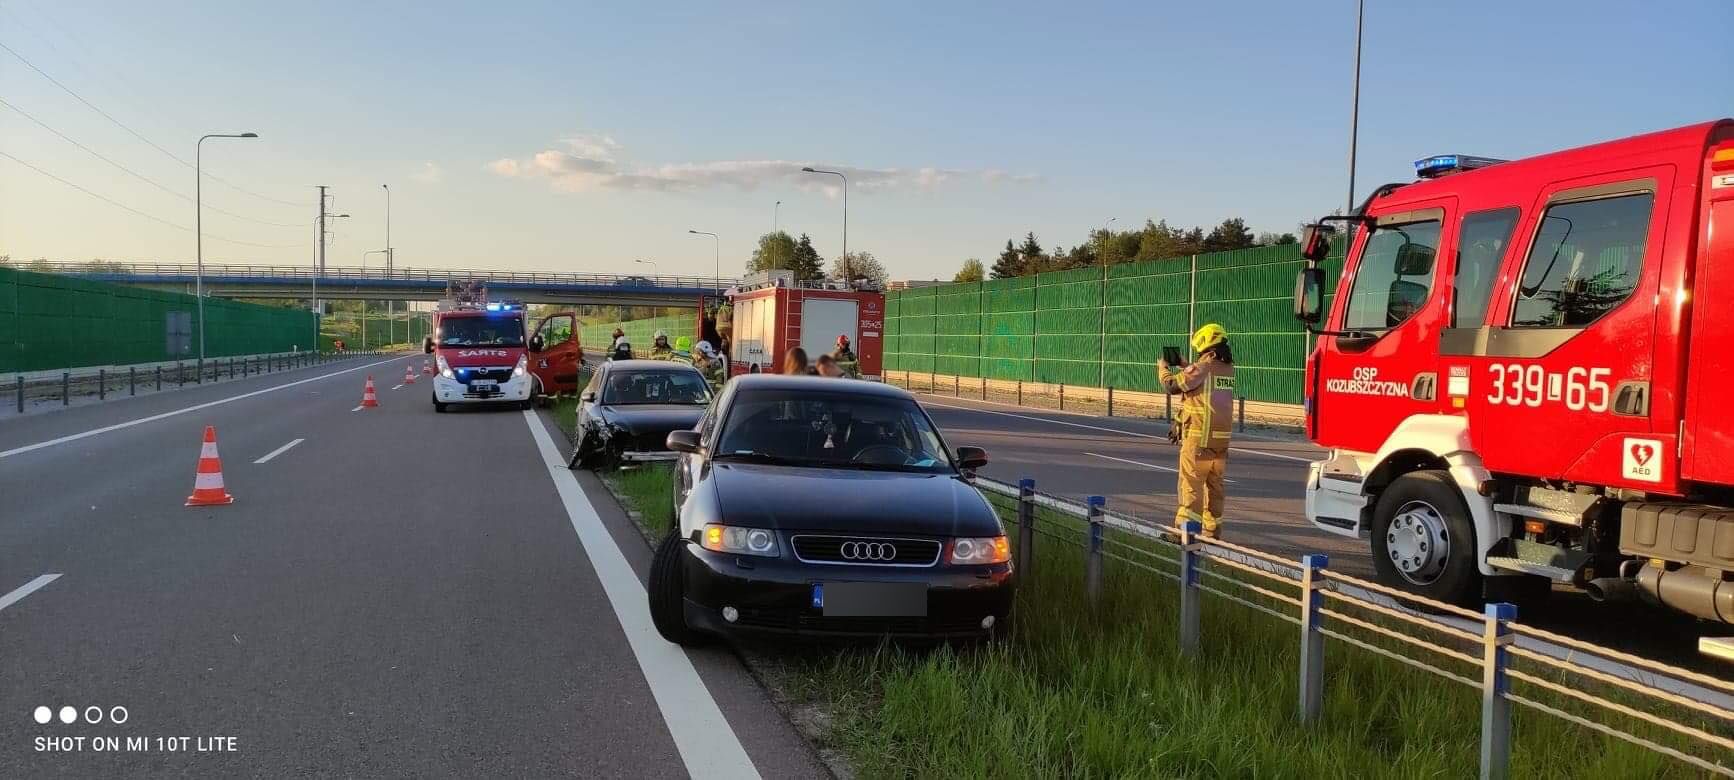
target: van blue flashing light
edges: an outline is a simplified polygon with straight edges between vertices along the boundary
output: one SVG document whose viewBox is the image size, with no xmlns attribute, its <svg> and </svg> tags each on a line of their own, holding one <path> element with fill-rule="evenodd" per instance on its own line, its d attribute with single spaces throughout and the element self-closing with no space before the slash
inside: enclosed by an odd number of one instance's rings
<svg viewBox="0 0 1734 780">
<path fill-rule="evenodd" d="M 1506 161 L 1501 159 L 1452 154 L 1424 158 L 1414 162 L 1417 177 L 1425 179 L 1435 178 L 1455 173 L 1478 169 Z"/>
<path fill-rule="evenodd" d="M 487 303 L 486 306 L 486 310 L 492 312 L 497 312 L 502 310 L 502 305 L 498 303 Z"/>
</svg>

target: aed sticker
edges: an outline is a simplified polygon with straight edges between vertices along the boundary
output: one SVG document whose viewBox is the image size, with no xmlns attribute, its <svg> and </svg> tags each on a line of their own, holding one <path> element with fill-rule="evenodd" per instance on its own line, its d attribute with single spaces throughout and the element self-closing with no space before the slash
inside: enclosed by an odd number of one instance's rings
<svg viewBox="0 0 1734 780">
<path fill-rule="evenodd" d="M 1632 480 L 1658 483 L 1662 481 L 1662 468 L 1661 464 L 1662 444 L 1659 440 L 1649 439 L 1625 438 L 1622 447 L 1622 476 Z"/>
</svg>

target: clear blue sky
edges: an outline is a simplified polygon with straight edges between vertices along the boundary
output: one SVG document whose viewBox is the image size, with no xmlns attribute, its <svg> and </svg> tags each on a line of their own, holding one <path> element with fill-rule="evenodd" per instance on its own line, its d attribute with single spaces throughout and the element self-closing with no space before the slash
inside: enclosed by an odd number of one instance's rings
<svg viewBox="0 0 1734 780">
<path fill-rule="evenodd" d="M 1344 203 L 1354 2 L 1091 3 L 602 3 L 88 2 L 84 0 L 0 0 L 0 42 L 142 135 L 189 160 L 200 133 L 253 130 L 261 140 L 206 142 L 206 170 L 281 204 L 206 181 L 206 204 L 281 228 L 205 211 L 206 260 L 306 264 L 312 255 L 313 184 L 328 184 L 351 220 L 337 224 L 330 262 L 351 265 L 384 242 L 383 182 L 393 188 L 392 236 L 400 265 L 587 271 L 645 270 L 631 259 L 654 258 L 662 272 L 709 273 L 711 240 L 687 235 L 689 227 L 721 233 L 724 273 L 736 272 L 781 199 L 781 226 L 810 234 L 825 255 L 840 251 L 841 205 L 827 179 L 794 173 L 802 163 L 850 169 L 849 246 L 881 257 L 895 278 L 948 278 L 967 256 L 990 260 L 1006 239 L 1033 229 L 1047 246 L 1076 244 L 1111 216 L 1122 229 L 1152 218 L 1206 226 L 1236 214 L 1257 230 L 1280 231 Z M 1514 157 L 1734 114 L 1734 2 L 1712 0 L 1638 4 L 1597 0 L 1369 2 L 1364 60 L 1359 183 L 1410 179 L 1410 160 L 1443 151 Z M 0 157 L 0 252 L 18 259 L 192 259 L 192 233 L 137 216 Z M 105 120 L 3 50 L 0 54 L 0 98 L 103 155 L 186 196 L 193 172 Z M 0 151 L 121 203 L 186 228 L 194 223 L 191 204 L 121 172 L 0 105 Z"/>
</svg>

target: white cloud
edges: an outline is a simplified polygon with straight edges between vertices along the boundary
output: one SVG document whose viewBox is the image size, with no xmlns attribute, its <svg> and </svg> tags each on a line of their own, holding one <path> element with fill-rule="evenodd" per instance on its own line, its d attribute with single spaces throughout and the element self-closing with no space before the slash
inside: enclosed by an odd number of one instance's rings
<svg viewBox="0 0 1734 780">
<path fill-rule="evenodd" d="M 410 176 L 413 181 L 429 184 L 436 184 L 443 181 L 444 171 L 438 164 L 430 161 L 423 163 L 422 167 L 415 173 Z"/>
<path fill-rule="evenodd" d="M 822 191 L 834 198 L 841 193 L 834 179 L 802 172 L 807 163 L 784 160 L 730 160 L 693 163 L 668 163 L 650 166 L 631 166 L 621 161 L 622 145 L 610 136 L 580 135 L 561 139 L 558 147 L 542 150 L 522 159 L 502 158 L 484 165 L 486 170 L 507 178 L 546 178 L 555 189 L 572 192 L 603 190 L 664 191 L 694 191 L 716 188 L 751 190 L 774 184 Z M 1012 175 L 1002 171 L 969 171 L 931 167 L 913 169 L 815 165 L 843 173 L 855 189 L 876 190 L 907 188 L 933 190 L 964 176 L 977 176 L 990 183 L 1028 180 L 1026 175 Z"/>
</svg>

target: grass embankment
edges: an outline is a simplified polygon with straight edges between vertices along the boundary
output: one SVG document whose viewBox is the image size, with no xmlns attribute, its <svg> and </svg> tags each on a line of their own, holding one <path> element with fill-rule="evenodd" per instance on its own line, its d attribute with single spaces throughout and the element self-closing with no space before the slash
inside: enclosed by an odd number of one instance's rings
<svg viewBox="0 0 1734 780">
<path fill-rule="evenodd" d="M 1304 777 L 1464 777 L 1478 766 L 1479 691 L 1333 641 L 1327 644 L 1327 693 L 1320 724 L 1308 728 L 1296 722 L 1298 628 L 1206 593 L 1201 657 L 1188 661 L 1178 653 L 1176 584 L 1119 560 L 1108 560 L 1102 603 L 1090 609 L 1083 588 L 1078 526 L 1068 518 L 1046 517 L 1049 529 L 1066 537 L 1037 536 L 1037 561 L 1021 582 L 1013 641 L 984 648 L 926 650 L 887 646 L 791 654 L 784 677 L 792 699 L 820 703 L 833 715 L 826 745 L 842 751 L 861 774 L 872 777 L 1243 776 Z M 1696 770 L 1626 744 L 1521 708 L 1514 717 L 1513 777 L 1696 777 Z M 618 489 L 660 532 L 671 512 L 668 468 L 623 472 Z M 1453 670 L 1479 679 L 1473 668 Z"/>
<path fill-rule="evenodd" d="M 658 537 L 672 525 L 672 467 L 666 464 L 648 464 L 643 466 L 606 472 L 601 475 L 614 491 L 625 499 L 629 506 L 638 511 L 638 521 L 642 528 L 653 537 Z M 560 430 L 571 440 L 575 434 L 578 399 L 568 394 L 557 399 L 551 410 Z M 586 374 L 580 381 L 588 379 Z"/>
</svg>

